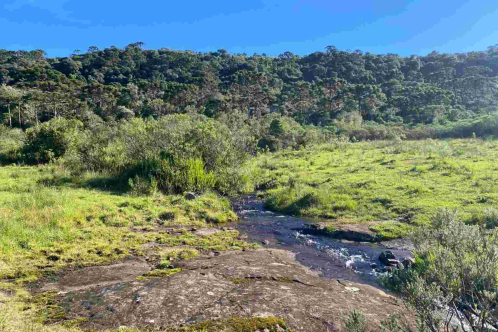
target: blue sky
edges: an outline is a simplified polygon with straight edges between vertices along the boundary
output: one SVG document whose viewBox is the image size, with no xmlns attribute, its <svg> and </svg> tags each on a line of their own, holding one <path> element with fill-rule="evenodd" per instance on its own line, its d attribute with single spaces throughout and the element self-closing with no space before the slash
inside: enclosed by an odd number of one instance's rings
<svg viewBox="0 0 498 332">
<path fill-rule="evenodd" d="M 302 55 L 308 54 L 332 45 L 342 50 L 360 50 L 376 53 L 397 53 L 401 55 L 426 54 L 434 50 L 450 53 L 485 50 L 488 46 L 498 44 L 498 0 L 420 0 L 416 1 L 392 0 L 258 0 L 248 1 L 226 0 L 192 0 L 188 1 L 154 0 L 133 1 L 129 0 L 0 0 L 0 49 L 23 50 L 43 49 L 52 57 L 69 55 L 76 49 L 84 51 L 92 45 L 102 48 L 112 46 L 123 47 L 132 42 L 144 41 L 147 49 L 166 48 L 207 52 L 223 48 L 233 53 L 264 53 L 275 56 L 287 51 Z"/>
</svg>

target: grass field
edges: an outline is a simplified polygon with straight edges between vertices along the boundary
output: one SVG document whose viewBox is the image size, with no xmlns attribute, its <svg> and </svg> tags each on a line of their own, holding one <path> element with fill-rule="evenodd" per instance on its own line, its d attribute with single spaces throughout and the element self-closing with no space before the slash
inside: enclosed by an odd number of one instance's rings
<svg viewBox="0 0 498 332">
<path fill-rule="evenodd" d="M 266 200 L 266 206 L 271 209 L 292 214 L 329 221 L 329 225 L 382 221 L 370 228 L 384 239 L 401 237 L 413 227 L 427 223 L 436 210 L 441 207 L 460 210 L 460 218 L 470 223 L 485 219 L 489 224 L 498 223 L 498 212 L 494 209 L 498 202 L 498 141 L 464 140 L 438 141 L 432 140 L 404 142 L 400 140 L 356 143 L 339 142 L 299 151 L 285 151 L 274 154 L 265 154 L 252 161 L 252 167 L 260 170 L 257 183 L 260 193 Z"/>
<path fill-rule="evenodd" d="M 87 266 L 105 264 L 132 255 L 143 255 L 142 245 L 149 242 L 159 243 L 169 247 L 182 246 L 182 251 L 171 251 L 163 259 L 164 265 L 177 256 L 186 259 L 194 257 L 200 251 L 240 250 L 254 246 L 238 239 L 238 232 L 233 230 L 222 231 L 209 236 L 197 236 L 190 231 L 190 227 L 181 228 L 182 225 L 207 227 L 237 220 L 236 214 L 231 210 L 229 201 L 214 194 L 206 194 L 191 202 L 180 196 L 164 196 L 158 193 L 147 197 L 136 197 L 104 188 L 105 180 L 90 176 L 74 178 L 57 166 L 29 167 L 9 166 L 0 168 L 0 331 L 77 331 L 75 327 L 60 325 L 47 327 L 41 324 L 44 318 L 37 314 L 40 306 L 30 302 L 31 296 L 24 288 L 26 284 L 68 266 Z M 153 270 L 150 276 L 159 276 L 160 272 L 178 272 L 174 269 L 168 270 Z M 165 227 L 181 225 L 176 232 L 164 232 Z M 191 332 L 197 329 L 186 329 Z"/>
</svg>

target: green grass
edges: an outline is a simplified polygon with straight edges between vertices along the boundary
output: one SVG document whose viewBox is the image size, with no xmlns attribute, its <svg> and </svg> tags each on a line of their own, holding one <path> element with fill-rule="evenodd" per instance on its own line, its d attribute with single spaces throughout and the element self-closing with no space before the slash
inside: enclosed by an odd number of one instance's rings
<svg viewBox="0 0 498 332">
<path fill-rule="evenodd" d="M 36 278 L 45 269 L 55 269 L 74 264 L 84 265 L 99 264 L 134 254 L 140 254 L 142 243 L 155 242 L 173 246 L 185 243 L 194 247 L 220 249 L 245 247 L 241 241 L 235 241 L 238 233 L 234 231 L 221 232 L 210 237 L 198 237 L 185 230 L 179 230 L 177 234 L 167 234 L 160 229 L 172 225 L 188 225 L 208 227 L 214 223 L 237 221 L 237 216 L 230 208 L 228 200 L 220 198 L 213 194 L 206 194 L 193 201 L 188 201 L 179 196 L 165 196 L 137 197 L 118 195 L 103 191 L 76 187 L 72 185 L 62 186 L 46 186 L 46 179 L 52 177 L 50 167 L 2 167 L 0 171 L 0 270 L 0 279 L 13 278 L 19 281 Z"/>
<path fill-rule="evenodd" d="M 142 244 L 157 243 L 162 245 L 156 255 L 163 264 L 142 278 L 166 277 L 182 270 L 173 267 L 175 261 L 194 258 L 202 251 L 240 250 L 257 246 L 238 239 L 239 233 L 234 230 L 221 231 L 208 236 L 198 236 L 189 230 L 193 227 L 211 227 L 221 223 L 238 221 L 237 215 L 231 210 L 229 201 L 209 192 L 190 202 L 181 196 L 165 196 L 158 193 L 146 197 L 127 195 L 117 189 L 120 185 L 94 174 L 87 174 L 75 178 L 57 165 L 35 167 L 12 166 L 0 167 L 0 312 L 7 314 L 0 315 L 0 329 L 7 331 L 78 331 L 76 322 L 63 322 L 55 327 L 45 327 L 42 323 L 58 318 L 59 313 L 51 309 L 53 304 L 41 297 L 34 298 L 23 289 L 26 284 L 48 274 L 53 274 L 68 266 L 90 266 L 108 263 L 129 256 L 145 255 Z M 6 296 L 3 292 L 12 293 L 15 296 Z"/>
<path fill-rule="evenodd" d="M 498 141 L 464 140 L 438 141 L 433 140 L 417 141 L 393 141 L 350 143 L 339 142 L 298 151 L 284 151 L 274 154 L 263 154 L 251 162 L 251 168 L 260 170 L 255 186 L 264 189 L 260 193 L 266 201 L 266 207 L 273 210 L 323 220 L 329 220 L 331 225 L 375 221 L 383 221 L 378 225 L 371 228 L 382 237 L 390 239 L 403 236 L 413 227 L 427 223 L 439 207 L 458 209 L 463 220 L 470 220 L 484 209 L 496 206 L 498 202 Z M 267 183 L 273 184 L 268 189 Z"/>
</svg>

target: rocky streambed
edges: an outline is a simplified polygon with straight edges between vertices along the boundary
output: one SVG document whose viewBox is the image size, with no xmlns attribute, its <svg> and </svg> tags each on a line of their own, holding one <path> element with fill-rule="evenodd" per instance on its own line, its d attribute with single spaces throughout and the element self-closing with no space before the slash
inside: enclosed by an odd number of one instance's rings
<svg viewBox="0 0 498 332">
<path fill-rule="evenodd" d="M 33 292 L 50 303 L 52 310 L 48 315 L 75 321 L 84 329 L 101 330 L 124 327 L 158 330 L 202 324 L 227 321 L 234 318 L 249 319 L 272 317 L 283 319 L 285 326 L 273 326 L 270 330 L 280 331 L 290 329 L 298 331 L 344 331 L 344 316 L 354 309 L 362 309 L 370 328 L 379 328 L 381 320 L 394 313 L 405 313 L 400 301 L 380 289 L 375 280 L 384 266 L 377 258 L 391 243 L 359 243 L 326 237 L 309 231 L 308 221 L 266 211 L 254 195 L 249 195 L 232 202 L 242 222 L 227 226 L 239 230 L 241 239 L 262 244 L 262 248 L 219 252 L 203 252 L 196 258 L 176 262 L 171 274 L 160 277 L 142 277 L 154 268 L 158 250 L 170 250 L 161 243 L 152 243 L 144 246 L 145 254 L 129 258 L 111 265 L 90 267 L 68 271 L 39 282 L 33 288 Z M 209 236 L 228 228 L 192 229 L 192 236 Z M 390 249 L 396 258 L 410 257 L 410 252 L 398 244 Z"/>
</svg>

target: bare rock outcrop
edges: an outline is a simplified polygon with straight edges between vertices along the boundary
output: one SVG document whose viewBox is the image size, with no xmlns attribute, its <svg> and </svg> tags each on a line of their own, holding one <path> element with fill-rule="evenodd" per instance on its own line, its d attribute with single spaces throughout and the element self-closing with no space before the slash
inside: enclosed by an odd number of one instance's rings
<svg viewBox="0 0 498 332">
<path fill-rule="evenodd" d="M 151 278 L 100 285 L 88 282 L 88 288 L 72 287 L 70 277 L 63 278 L 64 285 L 58 285 L 66 290 L 76 290 L 57 294 L 55 300 L 65 311 L 68 318 L 88 318 L 81 327 L 100 330 L 125 326 L 157 329 L 172 326 L 184 326 L 211 320 L 239 317 L 243 318 L 273 316 L 283 319 L 289 328 L 299 331 L 330 331 L 330 326 L 334 326 L 335 331 L 343 330 L 343 316 L 353 309 L 362 309 L 371 327 L 378 327 L 381 320 L 394 313 L 403 313 L 403 308 L 393 297 L 378 289 L 371 286 L 333 279 L 322 278 L 297 262 L 292 252 L 270 248 L 240 252 L 225 252 L 215 257 L 202 257 L 182 262 L 177 266 L 182 272 L 163 278 Z M 80 280 L 74 278 L 75 286 L 81 285 Z M 58 284 L 51 284 L 51 289 L 57 289 Z M 140 270 L 145 267 L 139 264 Z"/>
</svg>

